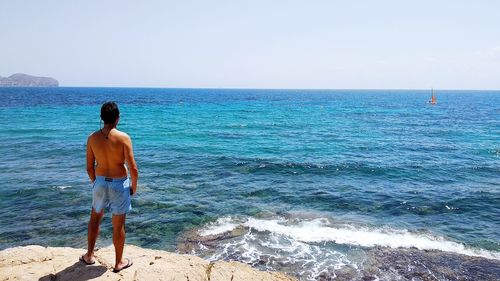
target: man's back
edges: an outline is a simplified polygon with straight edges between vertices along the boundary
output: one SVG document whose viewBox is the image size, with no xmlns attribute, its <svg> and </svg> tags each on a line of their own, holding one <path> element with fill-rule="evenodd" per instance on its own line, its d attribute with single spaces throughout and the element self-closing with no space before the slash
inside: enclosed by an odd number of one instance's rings
<svg viewBox="0 0 500 281">
<path fill-rule="evenodd" d="M 96 175 L 101 176 L 117 178 L 127 176 L 127 170 L 125 166 L 126 158 L 127 144 L 131 142 L 128 135 L 116 129 L 109 131 L 107 137 L 102 130 L 97 131 L 89 136 L 88 143 L 94 155 L 96 163 Z"/>
</svg>

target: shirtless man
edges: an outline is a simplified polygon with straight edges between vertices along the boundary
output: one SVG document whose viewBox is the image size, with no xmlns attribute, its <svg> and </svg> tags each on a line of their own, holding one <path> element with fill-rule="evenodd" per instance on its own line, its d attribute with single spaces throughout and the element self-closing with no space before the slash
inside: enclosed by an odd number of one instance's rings
<svg viewBox="0 0 500 281">
<path fill-rule="evenodd" d="M 88 226 L 88 248 L 87 253 L 81 256 L 80 260 L 88 265 L 95 263 L 94 248 L 99 232 L 99 226 L 104 213 L 104 208 L 108 207 L 112 214 L 113 236 L 113 242 L 115 249 L 115 258 L 114 273 L 133 265 L 129 258 L 122 259 L 125 239 L 125 226 L 126 213 L 131 210 L 131 195 L 136 194 L 138 175 L 138 169 L 134 158 L 131 139 L 127 134 L 116 129 L 119 119 L 119 108 L 113 101 L 102 104 L 101 111 L 101 118 L 104 122 L 104 127 L 100 130 L 95 132 L 88 137 L 86 158 L 87 162 L 87 172 L 92 185 L 93 200 L 90 220 Z M 130 171 L 131 183 L 128 177 L 126 163 Z"/>
</svg>

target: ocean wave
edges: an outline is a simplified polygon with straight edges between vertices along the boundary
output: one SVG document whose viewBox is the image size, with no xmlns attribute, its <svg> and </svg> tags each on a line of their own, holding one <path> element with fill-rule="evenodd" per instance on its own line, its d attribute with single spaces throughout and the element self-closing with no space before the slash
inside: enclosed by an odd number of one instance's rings
<svg viewBox="0 0 500 281">
<path fill-rule="evenodd" d="M 264 270 L 277 270 L 296 275 L 302 280 L 314 280 L 322 272 L 336 270 L 346 266 L 357 267 L 357 261 L 352 261 L 352 255 L 347 255 L 334 249 L 325 248 L 320 245 L 314 245 L 275 233 L 260 232 L 246 226 L 246 221 L 231 217 L 223 217 L 214 222 L 207 225 L 196 232 L 201 237 L 191 236 L 187 239 L 192 245 L 190 253 L 199 255 L 210 260 L 235 260 L 253 265 Z"/>
<path fill-rule="evenodd" d="M 396 229 L 385 227 L 369 227 L 343 223 L 338 225 L 333 224 L 328 218 L 318 218 L 306 220 L 293 220 L 282 218 L 265 219 L 253 218 L 240 219 L 228 217 L 224 217 L 219 219 L 215 222 L 208 225 L 199 231 L 200 236 L 217 235 L 231 231 L 239 227 L 243 227 L 248 229 L 248 231 L 254 231 L 279 235 L 303 243 L 309 243 L 332 242 L 338 244 L 352 245 L 366 247 L 415 248 L 421 250 L 436 250 L 455 253 L 470 256 L 474 256 L 500 260 L 500 253 L 476 248 L 469 247 L 461 243 L 450 240 L 446 238 L 428 233 L 418 233 L 403 229 Z"/>
<path fill-rule="evenodd" d="M 344 163 L 313 163 L 307 162 L 279 161 L 275 161 L 263 159 L 234 159 L 233 162 L 237 171 L 245 173 L 258 174 L 301 174 L 336 175 L 348 172 L 363 175 L 379 176 L 388 174 L 389 175 L 399 175 L 400 171 L 399 172 L 400 167 L 384 166 L 380 166 L 363 163 L 354 162 Z M 230 165 L 234 168 L 233 164 Z"/>
<path fill-rule="evenodd" d="M 496 280 L 500 273 L 500 253 L 471 247 L 434 234 L 380 226 L 369 226 L 327 218 L 315 213 L 289 213 L 279 216 L 264 213 L 267 217 L 222 217 L 200 228 L 187 232 L 185 238 L 178 246 L 181 251 L 197 255 L 210 260 L 234 260 L 247 263 L 262 270 L 278 270 L 295 276 L 302 280 L 329 280 L 337 278 L 341 280 L 413 280 L 417 278 L 425 280 L 449 280 L 455 277 L 454 272 L 460 271 L 460 276 L 474 279 L 478 270 L 484 275 L 480 280 Z"/>
<path fill-rule="evenodd" d="M 199 233 L 202 236 L 216 235 L 231 231 L 235 229 L 235 228 L 239 226 L 239 223 L 234 222 L 232 217 L 224 217 L 223 218 L 219 218 L 216 222 L 209 225 L 205 228 L 200 230 Z"/>
<path fill-rule="evenodd" d="M 66 188 L 71 188 L 71 186 L 69 185 L 61 185 L 59 186 L 53 186 L 54 189 L 63 190 L 68 189 Z"/>
</svg>

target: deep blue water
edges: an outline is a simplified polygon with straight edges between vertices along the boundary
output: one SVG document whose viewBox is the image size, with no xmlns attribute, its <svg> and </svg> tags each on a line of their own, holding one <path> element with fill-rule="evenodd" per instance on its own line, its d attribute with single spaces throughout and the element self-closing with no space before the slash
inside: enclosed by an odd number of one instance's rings
<svg viewBox="0 0 500 281">
<path fill-rule="evenodd" d="M 189 230 L 200 229 L 215 233 L 239 224 L 256 229 L 263 242 L 274 234 L 308 245 L 321 242 L 334 245 L 323 245 L 345 254 L 342 247 L 412 247 L 442 250 L 500 258 L 500 91 L 437 91 L 438 105 L 426 104 L 430 91 L 396 90 L 234 90 L 196 89 L 72 88 L 0 88 L 0 248 L 30 244 L 85 247 L 86 230 L 91 201 L 91 191 L 85 169 L 85 147 L 87 135 L 99 128 L 99 108 L 104 101 L 115 100 L 122 112 L 118 128 L 131 135 L 140 172 L 138 194 L 133 200 L 133 210 L 127 219 L 127 243 L 153 248 L 175 250 L 181 236 Z M 109 213 L 103 224 L 99 245 L 109 244 L 111 237 Z M 229 257 L 245 261 L 249 245 L 241 245 Z M 228 258 L 217 251 L 206 256 Z M 370 233 L 384 234 L 372 240 Z M 343 233 L 353 238 L 343 242 Z"/>
</svg>

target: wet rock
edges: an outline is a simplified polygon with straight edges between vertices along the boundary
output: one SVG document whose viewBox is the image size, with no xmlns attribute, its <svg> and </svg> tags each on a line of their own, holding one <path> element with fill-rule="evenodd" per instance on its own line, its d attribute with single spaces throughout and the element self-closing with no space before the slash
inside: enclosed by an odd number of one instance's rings
<svg viewBox="0 0 500 281">
<path fill-rule="evenodd" d="M 396 249 L 377 247 L 366 251 L 367 257 L 363 267 L 359 269 L 347 266 L 341 269 L 330 272 L 324 272 L 317 276 L 316 280 L 374 280 L 378 279 L 383 280 L 419 280 L 423 281 L 446 280 L 458 280 L 462 281 L 475 280 L 491 281 L 496 280 L 500 280 L 500 261 L 498 260 L 467 256 L 453 253 L 437 251 L 438 250 L 427 251 L 415 249 Z"/>
<path fill-rule="evenodd" d="M 222 241 L 236 237 L 241 236 L 248 232 L 248 228 L 242 226 L 238 226 L 232 230 L 227 232 L 210 235 L 200 235 L 199 229 L 193 229 L 184 233 L 178 240 L 177 245 L 177 250 L 181 253 L 192 253 L 196 252 L 201 247 L 211 248 L 215 248 Z"/>
</svg>

